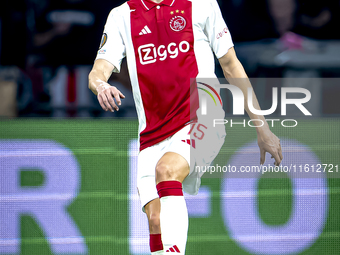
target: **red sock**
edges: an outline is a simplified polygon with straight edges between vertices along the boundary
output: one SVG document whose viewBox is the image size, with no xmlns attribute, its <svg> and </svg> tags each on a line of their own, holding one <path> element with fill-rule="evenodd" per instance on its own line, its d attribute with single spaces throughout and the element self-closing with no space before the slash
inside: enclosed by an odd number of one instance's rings
<svg viewBox="0 0 340 255">
<path fill-rule="evenodd" d="M 150 234 L 150 248 L 151 252 L 154 252 L 163 250 L 163 245 L 161 237 L 161 234 Z"/>
<path fill-rule="evenodd" d="M 185 200 L 183 194 L 182 187 L 182 183 L 177 181 L 164 181 L 157 184 L 157 188 L 158 194 L 160 198 L 161 208 L 160 217 L 162 236 L 162 241 L 165 249 L 164 254 L 168 252 L 174 252 L 178 254 L 184 254 L 186 245 L 188 228 L 188 214 Z"/>
<path fill-rule="evenodd" d="M 183 196 L 182 185 L 183 184 L 177 181 L 163 181 L 165 182 L 161 182 L 156 186 L 157 188 L 158 194 L 160 198 L 168 196 Z"/>
</svg>

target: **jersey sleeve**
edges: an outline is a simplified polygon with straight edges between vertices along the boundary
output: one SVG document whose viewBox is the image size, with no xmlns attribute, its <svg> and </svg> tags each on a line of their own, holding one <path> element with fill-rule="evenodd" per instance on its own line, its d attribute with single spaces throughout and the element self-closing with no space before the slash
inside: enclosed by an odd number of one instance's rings
<svg viewBox="0 0 340 255">
<path fill-rule="evenodd" d="M 218 4 L 216 0 L 208 0 L 209 4 L 209 15 L 206 22 L 205 31 L 204 31 L 209 40 L 210 45 L 215 54 L 218 59 L 222 57 L 227 53 L 230 48 L 234 46 L 230 32 L 224 20 L 220 9 Z"/>
<path fill-rule="evenodd" d="M 119 17 L 117 12 L 117 8 L 111 11 L 107 19 L 103 34 L 101 41 L 99 50 L 98 50 L 96 59 L 102 59 L 106 60 L 111 63 L 115 66 L 114 72 L 120 73 L 121 64 L 123 59 L 126 55 L 126 51 L 124 42 L 121 33 L 119 29 Z"/>
</svg>

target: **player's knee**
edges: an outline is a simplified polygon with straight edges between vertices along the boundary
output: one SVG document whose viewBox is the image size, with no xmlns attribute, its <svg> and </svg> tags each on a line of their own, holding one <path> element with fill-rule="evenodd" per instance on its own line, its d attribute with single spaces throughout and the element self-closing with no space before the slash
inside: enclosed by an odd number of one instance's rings
<svg viewBox="0 0 340 255">
<path fill-rule="evenodd" d="M 148 218 L 149 224 L 149 229 L 151 234 L 152 234 L 155 233 L 153 234 L 161 233 L 160 224 L 160 214 L 158 213 L 153 213 L 151 214 L 150 214 Z"/>
<path fill-rule="evenodd" d="M 175 173 L 172 167 L 169 165 L 165 163 L 158 163 L 156 167 L 156 178 L 158 182 L 175 179 L 176 178 Z"/>
</svg>

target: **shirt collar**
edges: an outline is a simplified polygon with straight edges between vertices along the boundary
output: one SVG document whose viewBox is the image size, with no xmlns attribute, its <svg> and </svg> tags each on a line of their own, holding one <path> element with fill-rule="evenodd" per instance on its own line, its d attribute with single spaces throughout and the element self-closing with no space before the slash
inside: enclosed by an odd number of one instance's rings
<svg viewBox="0 0 340 255">
<path fill-rule="evenodd" d="M 150 0 L 141 0 L 143 7 L 148 11 L 152 9 L 154 7 L 158 5 L 162 5 L 173 6 L 173 5 L 175 1 L 176 0 L 164 0 L 160 3 L 159 4 L 154 2 Z"/>
</svg>

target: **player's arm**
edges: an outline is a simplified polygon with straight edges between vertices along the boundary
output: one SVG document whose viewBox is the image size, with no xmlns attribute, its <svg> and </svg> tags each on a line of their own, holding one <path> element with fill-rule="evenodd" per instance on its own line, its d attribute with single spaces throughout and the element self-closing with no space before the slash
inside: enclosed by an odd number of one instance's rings
<svg viewBox="0 0 340 255">
<path fill-rule="evenodd" d="M 116 87 L 112 86 L 107 83 L 112 73 L 115 68 L 111 63 L 103 59 L 97 59 L 95 62 L 93 67 L 89 75 L 89 87 L 94 94 L 97 95 L 97 98 L 101 106 L 105 111 L 109 111 L 114 112 L 114 110 L 119 111 L 119 107 L 117 105 L 121 105 L 121 98 L 126 98 Z"/>
<path fill-rule="evenodd" d="M 228 53 L 219 59 L 220 64 L 223 70 L 225 78 L 229 81 L 229 83 L 236 86 L 241 89 L 245 98 L 245 108 L 250 118 L 254 120 L 262 120 L 264 124 L 262 127 L 257 127 L 256 129 L 258 137 L 258 143 L 260 148 L 261 156 L 260 163 L 264 165 L 265 159 L 265 153 L 269 152 L 275 160 L 275 165 L 279 165 L 282 160 L 282 152 L 280 142 L 280 140 L 270 131 L 269 126 L 264 117 L 264 116 L 255 114 L 250 111 L 247 103 L 248 101 L 248 88 L 251 88 L 252 86 L 242 65 L 236 56 L 234 48 L 230 48 Z M 253 101 L 253 105 L 255 109 L 260 110 L 260 107 L 258 101 L 254 92 L 253 91 L 252 97 Z M 254 121 L 255 126 L 261 126 L 262 122 L 258 121 Z"/>
</svg>

